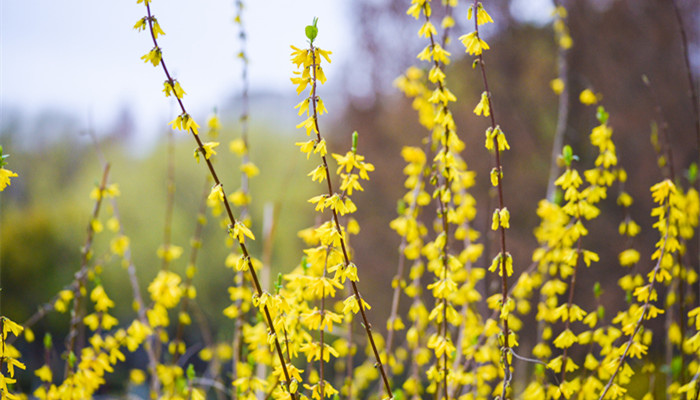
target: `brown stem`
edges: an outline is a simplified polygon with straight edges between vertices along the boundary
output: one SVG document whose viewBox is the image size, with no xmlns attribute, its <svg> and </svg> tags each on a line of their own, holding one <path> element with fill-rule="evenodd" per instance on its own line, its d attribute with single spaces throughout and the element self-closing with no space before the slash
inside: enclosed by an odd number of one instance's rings
<svg viewBox="0 0 700 400">
<path fill-rule="evenodd" d="M 384 384 L 384 388 L 393 400 L 393 393 L 378 350 L 371 332 L 371 325 L 368 320 L 366 315 L 362 297 L 354 281 L 350 281 L 355 296 L 358 302 L 365 330 L 376 360 L 376 366 L 379 370 Z M 314 125 L 317 136 L 317 143 L 322 140 L 318 124 L 317 109 L 317 100 L 316 91 L 317 87 L 316 70 L 317 62 L 315 56 L 315 49 L 312 43 L 309 48 L 312 55 L 312 79 L 311 100 L 313 113 Z M 341 228 L 336 210 L 332 209 L 333 220 L 336 229 L 341 236 L 340 243 L 344 258 L 345 267 L 350 266 L 350 258 L 346 247 L 344 235 L 342 235 L 343 230 Z M 329 168 L 326 157 L 322 155 L 322 160 L 326 177 L 329 198 L 334 192 L 332 186 Z"/>
<path fill-rule="evenodd" d="M 94 205 L 92 213 L 87 225 L 87 230 L 86 241 L 81 250 L 81 264 L 79 269 L 74 276 L 77 283 L 71 316 L 70 330 L 65 340 L 66 346 L 66 360 L 64 372 L 64 379 L 73 373 L 73 369 L 74 365 L 70 365 L 71 355 L 77 353 L 76 343 L 80 327 L 83 322 L 83 317 L 84 311 L 83 302 L 88 270 L 88 265 L 94 237 L 94 230 L 92 225 L 92 221 L 97 219 L 104 196 L 104 192 L 106 187 L 110 168 L 109 164 L 104 165 L 102 179 L 98 189 L 99 193 Z"/>
<path fill-rule="evenodd" d="M 393 327 L 393 322 L 397 319 L 400 299 L 401 288 L 401 283 L 404 274 L 406 257 L 404 251 L 407 244 L 407 236 L 403 234 L 399 248 L 399 257 L 396 276 L 397 284 L 393 292 L 389 322 L 390 326 L 387 332 L 386 348 L 387 360 L 392 351 L 395 331 Z M 413 217 L 416 213 L 417 203 L 417 198 L 420 193 L 424 183 L 424 179 L 429 170 L 426 162 L 421 169 L 422 172 L 418 175 L 418 181 L 412 192 L 411 200 L 407 214 Z M 426 160 L 430 158 L 430 146 L 431 142 L 429 139 L 425 146 L 427 155 Z"/>
<path fill-rule="evenodd" d="M 191 266 L 195 266 L 201 244 L 201 240 L 202 232 L 204 227 L 202 219 L 206 211 L 206 201 L 210 185 L 210 183 L 208 175 L 204 182 L 198 213 L 198 217 L 195 226 L 190 253 L 189 262 L 187 268 Z M 173 356 L 173 364 L 177 364 L 180 354 L 178 344 L 183 340 L 184 328 L 182 321 L 178 317 L 178 323 L 174 342 L 176 344 Z M 189 297 L 187 293 L 192 284 L 192 279 L 188 274 L 185 281 L 184 290 L 185 294 L 180 305 L 180 309 L 179 313 L 188 313 Z"/>
<path fill-rule="evenodd" d="M 452 398 L 459 398 L 461 395 L 464 388 L 464 384 L 459 384 L 453 393 Z M 486 341 L 486 337 L 482 331 L 474 346 L 479 347 L 483 345 Z M 461 369 L 464 371 L 468 371 L 474 363 L 474 359 L 473 357 L 466 360 L 463 368 Z M 524 272 L 528 274 L 535 270 L 538 264 L 537 262 L 532 262 Z M 496 309 L 492 313 L 488 319 L 495 319 L 499 315 L 500 310 Z M 518 287 L 517 285 L 518 281 L 516 281 L 516 284 L 511 287 L 508 295 L 510 295 L 514 289 Z"/>
<path fill-rule="evenodd" d="M 278 339 L 276 333 L 271 315 L 268 307 L 264 304 L 263 311 L 271 336 L 274 335 L 275 346 L 285 379 L 285 385 L 288 391 L 291 379 L 286 364 L 287 364 Z M 254 288 L 258 296 L 262 296 L 263 292 L 249 254 L 247 247 L 243 241 L 239 241 L 241 252 L 244 258 L 253 281 Z M 222 189 L 223 204 L 232 227 L 237 221 L 233 214 L 228 200 L 225 193 Z M 149 3 L 145 2 L 150 33 L 155 47 L 159 48 L 154 34 L 152 17 Z M 216 185 L 221 185 L 218 175 L 215 170 L 211 160 L 205 157 L 204 160 L 211 175 Z M 197 145 L 202 155 L 206 153 L 202 142 L 197 133 L 193 129 L 189 129 Z M 161 57 L 160 63 L 168 81 L 174 82 L 167 68 L 163 57 Z M 187 113 L 182 100 L 177 96 L 175 96 L 182 112 Z M 296 394 L 290 393 L 292 400 L 296 400 Z"/>
<path fill-rule="evenodd" d="M 666 209 L 665 213 L 666 217 L 666 225 L 662 248 L 648 284 L 649 288 L 649 294 L 646 298 L 643 307 L 643 312 L 636 324 L 634 331 L 630 336 L 623 353 L 620 357 L 615 371 L 609 379 L 600 396 L 599 395 L 599 400 L 603 400 L 606 394 L 612 385 L 614 380 L 619 372 L 633 342 L 634 342 L 634 338 L 642 326 L 642 324 L 648 312 L 651 297 L 651 293 L 654 289 L 654 284 L 656 281 L 656 276 L 661 267 L 661 261 L 665 255 L 668 238 L 668 233 L 670 225 L 670 203 L 668 199 L 666 199 Z"/>
<path fill-rule="evenodd" d="M 168 130 L 167 164 L 166 189 L 166 202 L 165 217 L 163 237 L 163 248 L 165 253 L 162 262 L 161 270 L 169 270 L 170 258 L 166 255 L 171 245 L 173 211 L 174 207 L 175 183 L 174 147 L 174 136 L 172 130 Z"/>
<path fill-rule="evenodd" d="M 503 318 L 502 323 L 503 347 L 504 377 L 501 398 L 506 399 L 506 390 L 511 379 L 510 363 L 508 356 L 508 352 L 510 348 L 509 335 L 508 318 Z M 502 305 L 505 306 L 508 296 L 508 286 L 506 266 L 506 258 L 507 253 L 505 229 L 502 225 L 499 227 L 501 254 L 500 273 L 501 271 Z M 499 209 L 504 209 L 504 200 L 502 180 L 502 167 L 499 148 L 496 136 L 494 135 L 493 142 L 495 157 L 497 176 L 497 188 L 499 205 Z M 497 125 L 494 111 L 491 91 L 489 89 L 483 54 L 479 54 L 478 59 L 482 77 L 483 84 L 489 100 L 491 128 L 495 129 Z M 478 20 L 477 16 L 478 4 L 478 0 L 474 0 L 472 8 L 473 12 L 475 30 L 477 39 L 480 40 Z"/>
<path fill-rule="evenodd" d="M 241 79 L 242 84 L 241 101 L 242 105 L 241 112 L 239 119 L 241 124 L 241 138 L 246 148 L 242 158 L 243 165 L 250 161 L 248 131 L 249 133 L 249 89 L 247 49 L 247 35 L 244 28 L 242 20 L 242 13 L 244 6 L 242 0 L 237 0 L 236 5 L 238 9 L 237 15 L 239 27 L 240 57 L 242 66 Z M 246 196 L 249 192 L 249 177 L 245 172 L 241 172 L 241 190 Z M 247 202 L 240 207 L 240 218 L 245 219 L 249 214 Z"/>
<path fill-rule="evenodd" d="M 678 25 L 681 36 L 681 41 L 688 82 L 692 100 L 693 112 L 695 119 L 696 138 L 699 152 L 700 152 L 700 105 L 697 90 L 693 79 L 692 72 L 693 71 L 690 64 L 688 46 L 688 41 L 686 32 L 680 11 L 676 2 L 676 0 L 672 0 L 671 2 Z"/>
<path fill-rule="evenodd" d="M 576 279 L 578 268 L 578 263 L 580 258 L 582 237 L 580 235 L 577 241 L 577 245 L 576 254 L 573 266 L 573 271 L 569 285 L 569 295 L 567 305 L 567 317 L 565 324 L 564 331 L 570 329 L 570 325 L 571 321 L 570 312 L 573 302 L 574 295 L 575 289 Z M 565 382 L 566 372 L 566 366 L 568 354 L 568 347 L 563 349 L 562 360 L 561 383 Z M 580 220 L 580 214 L 577 218 L 577 220 Z"/>
<path fill-rule="evenodd" d="M 569 108 L 569 84 L 568 79 L 569 73 L 568 56 L 568 50 L 558 44 L 557 58 L 558 72 L 558 78 L 564 82 L 564 89 L 559 95 L 557 122 L 556 128 L 553 140 L 552 150 L 550 160 L 550 168 L 548 181 L 546 198 L 553 203 L 556 189 L 554 182 L 557 178 L 559 171 L 557 160 L 563 149 L 564 138 L 568 122 Z M 555 6 L 561 6 L 559 0 L 555 0 Z"/>
</svg>

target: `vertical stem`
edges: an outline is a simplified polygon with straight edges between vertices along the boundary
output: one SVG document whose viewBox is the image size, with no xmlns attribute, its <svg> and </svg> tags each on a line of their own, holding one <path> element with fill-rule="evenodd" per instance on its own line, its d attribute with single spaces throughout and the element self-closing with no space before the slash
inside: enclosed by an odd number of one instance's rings
<svg viewBox="0 0 700 400">
<path fill-rule="evenodd" d="M 509 359 L 510 349 L 508 319 L 502 318 L 502 324 L 503 346 L 502 357 L 504 364 L 504 377 L 501 398 L 506 400 L 506 391 L 511 378 L 510 364 Z M 501 282 L 502 304 L 505 305 L 508 297 L 508 286 L 506 266 L 507 253 L 505 229 L 502 225 L 499 228 L 501 259 L 500 268 Z M 493 142 L 497 174 L 497 188 L 499 209 L 504 209 L 504 200 L 502 180 L 502 167 L 499 148 L 496 136 L 494 135 Z M 491 91 L 489 89 L 485 66 L 483 58 L 483 54 L 479 54 L 478 59 L 485 90 L 489 99 L 491 128 L 496 129 L 496 123 Z M 473 10 L 474 24 L 477 38 L 480 38 L 477 13 L 478 7 L 478 0 L 474 0 L 473 5 Z"/>
<path fill-rule="evenodd" d="M 365 330 L 376 360 L 376 366 L 380 372 L 386 393 L 393 399 L 393 395 L 390 384 L 377 347 L 371 332 L 371 325 L 368 321 L 363 303 L 363 299 L 357 287 L 356 282 L 350 281 L 353 292 L 359 304 L 360 312 Z M 317 97 L 316 92 L 317 86 L 316 67 L 317 65 L 315 49 L 312 43 L 309 48 L 312 56 L 312 79 L 311 100 L 315 131 L 317 135 L 317 143 L 322 141 L 318 124 L 317 109 Z M 334 195 L 330 174 L 326 156 L 322 155 L 321 157 L 326 175 L 326 179 L 329 197 Z M 340 243 L 346 268 L 351 262 L 347 251 L 345 238 L 341 234 Z M 332 209 L 333 222 L 338 233 L 343 233 L 336 210 Z"/>
<path fill-rule="evenodd" d="M 564 84 L 564 89 L 559 95 L 557 123 L 552 146 L 552 150 L 550 158 L 550 166 L 546 197 L 551 202 L 553 202 L 556 189 L 555 182 L 559 173 L 559 167 L 557 164 L 557 160 L 563 149 L 564 138 L 568 123 L 569 107 L 569 79 L 568 50 L 557 43 L 558 48 L 557 53 L 558 77 Z M 560 0 L 554 1 L 556 7 L 561 7 Z"/>
<path fill-rule="evenodd" d="M 166 204 L 164 228 L 163 239 L 163 248 L 165 253 L 166 253 L 162 260 L 162 270 L 169 270 L 170 258 L 166 255 L 171 245 L 173 211 L 174 207 L 175 182 L 174 149 L 174 135 L 172 129 L 168 129 L 167 163 L 166 190 Z"/>
<path fill-rule="evenodd" d="M 262 311 L 266 321 L 271 335 L 274 335 L 275 349 L 279 359 L 285 379 L 285 386 L 288 392 L 291 381 L 285 358 L 280 345 L 269 309 L 265 304 Z M 254 289 L 258 296 L 262 296 L 263 292 L 246 245 L 244 241 L 239 241 L 239 246 L 242 254 L 245 260 L 253 282 Z M 145 1 L 149 31 L 155 47 L 159 49 L 153 29 L 153 18 L 151 12 L 149 3 Z M 235 226 L 237 221 L 233 213 L 225 192 L 222 191 L 223 202 L 231 227 Z M 211 160 L 205 157 L 204 160 L 215 184 L 223 187 L 213 165 Z M 189 129 L 192 136 L 196 143 L 201 154 L 207 153 L 199 136 L 193 129 Z M 160 64 L 169 82 L 174 82 L 166 66 L 164 59 L 161 57 Z M 180 97 L 175 96 L 183 114 L 188 114 Z M 298 396 L 294 393 L 290 393 L 291 400 L 296 400 Z"/>
<path fill-rule="evenodd" d="M 64 379 L 73 374 L 71 362 L 72 356 L 80 350 L 75 348 L 80 328 L 83 322 L 84 306 L 83 302 L 88 270 L 88 265 L 90 258 L 94 236 L 94 231 L 92 221 L 96 219 L 99 213 L 103 198 L 104 199 L 110 167 L 108 163 L 104 165 L 101 183 L 98 189 L 99 193 L 94 205 L 92 213 L 87 225 L 87 234 L 86 241 L 81 250 L 81 264 L 79 269 L 74 276 L 78 286 L 75 291 L 75 295 L 72 312 L 70 329 L 66 339 L 66 361 L 64 371 Z"/>
</svg>

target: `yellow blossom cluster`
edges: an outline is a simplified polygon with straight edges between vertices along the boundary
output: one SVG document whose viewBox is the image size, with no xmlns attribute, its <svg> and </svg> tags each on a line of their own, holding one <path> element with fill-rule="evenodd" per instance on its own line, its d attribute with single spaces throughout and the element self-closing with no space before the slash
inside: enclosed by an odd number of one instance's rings
<svg viewBox="0 0 700 400">
<path fill-rule="evenodd" d="M 399 203 L 399 215 L 390 225 L 401 237 L 398 273 L 393 282 L 395 307 L 402 291 L 412 302 L 408 316 L 410 324 L 406 334 L 409 355 L 414 361 L 402 389 L 409 396 L 419 396 L 427 392 L 439 396 L 452 396 L 466 386 L 473 392 L 490 393 L 489 383 L 499 375 L 495 367 L 500 359 L 497 347 L 482 346 L 478 339 L 488 330 L 490 344 L 495 338 L 495 330 L 487 328 L 475 305 L 483 298 L 476 288 L 485 275 L 485 269 L 473 267 L 483 252 L 483 245 L 475 242 L 480 235 L 470 225 L 476 215 L 475 200 L 468 191 L 474 184 L 474 176 L 460 154 L 465 146 L 458 136 L 450 106 L 457 99 L 447 86 L 445 68 L 450 63 L 450 54 L 439 43 L 449 42 L 446 31 L 454 24 L 449 12 L 440 25 L 444 31 L 442 41 L 437 34 L 437 29 L 431 21 L 432 10 L 430 1 L 414 0 L 406 13 L 417 19 L 424 18 L 418 34 L 431 42 L 418 54 L 418 59 L 429 63 L 427 71 L 412 66 L 394 84 L 411 99 L 419 117 L 419 121 L 431 134 L 423 140 L 425 147 L 403 147 L 402 155 L 407 164 L 404 169 L 406 193 Z M 390 361 L 394 374 L 403 374 L 402 360 L 406 357 L 406 349 L 391 347 L 396 331 L 405 329 L 403 318 L 392 314 L 388 322 Z M 431 203 L 435 208 L 432 240 L 422 215 Z M 421 282 L 425 272 L 432 273 L 432 282 L 423 289 Z M 491 22 L 490 16 L 480 7 L 479 19 L 482 23 Z M 479 363 L 475 369 L 451 368 L 462 364 Z M 423 293 L 430 293 L 433 300 L 423 301 Z M 488 115 L 487 102 L 481 105 L 481 111 Z M 429 335 L 416 335 L 428 329 Z M 404 274 L 405 268 L 409 270 L 407 280 Z M 448 7 L 453 7 L 455 2 L 449 2 Z M 434 302 L 432 309 L 426 306 Z"/>
<path fill-rule="evenodd" d="M 365 157 L 357 153 L 358 133 L 352 133 L 352 149 L 344 154 L 331 154 L 337 165 L 334 175 L 340 178 L 339 191 L 334 191 L 326 141 L 320 133 L 318 117 L 327 111 L 318 93 L 318 82 L 325 83 L 326 79 L 321 65 L 323 60 L 330 63 L 330 52 L 314 46 L 314 40 L 318 32 L 315 19 L 314 24 L 306 27 L 310 45 L 306 50 L 292 46 L 292 63 L 302 71 L 295 71 L 291 80 L 297 87 L 298 95 L 309 87 L 309 95 L 296 106 L 299 115 L 307 117 L 296 128 L 304 128 L 307 135 L 315 134 L 310 140 L 296 143 L 308 159 L 315 154 L 321 162 L 307 174 L 312 180 L 324 184 L 328 191 L 309 199 L 317 211 L 329 215 L 328 219 L 298 233 L 307 244 L 301 264 L 291 273 L 284 275 L 284 286 L 278 290 L 285 306 L 279 313 L 282 317 L 285 335 L 285 345 L 292 354 L 300 354 L 310 363 L 319 363 L 319 368 L 303 383 L 300 376 L 294 377 L 289 387 L 291 392 L 304 389 L 309 392 L 311 398 L 319 400 L 332 397 L 341 392 L 348 394 L 348 390 L 360 391 L 361 387 L 336 387 L 327 377 L 329 373 L 326 365 L 342 366 L 345 362 L 344 357 L 351 357 L 355 350 L 346 339 L 338 334 L 334 327 L 344 323 L 351 332 L 354 315 L 360 313 L 367 329 L 365 311 L 371 307 L 360 295 L 356 285 L 359 280 L 357 267 L 352 261 L 352 251 L 349 245 L 349 234 L 358 234 L 360 225 L 348 215 L 358 210 L 351 197 L 355 192 L 364 190 L 361 181 L 369 179 L 369 172 L 374 170 L 373 164 L 366 162 Z M 353 290 L 342 302 L 339 297 L 346 294 L 345 283 L 349 283 Z"/>
<path fill-rule="evenodd" d="M 536 247 L 529 268 L 516 265 L 518 246 L 506 247 L 506 235 L 521 219 L 504 202 L 502 155 L 511 148 L 503 128 L 495 122 L 493 95 L 487 82 L 484 55 L 489 48 L 478 27 L 494 22 L 480 1 L 474 0 L 466 13 L 475 30 L 458 37 L 484 79 L 480 95 L 466 109 L 489 121 L 483 144 L 495 161 L 489 175 L 494 203 L 483 219 L 484 239 L 476 228 L 475 172 L 469 170 L 453 113 L 458 99 L 448 87 L 450 31 L 457 0 L 444 0 L 441 24 L 434 21 L 432 0 L 412 0 L 406 14 L 420 21 L 418 37 L 427 42 L 416 58 L 421 62 L 396 79 L 395 86 L 409 98 L 426 133 L 420 144 L 402 147 L 404 191 L 390 226 L 400 238 L 396 276 L 392 279 L 393 298 L 384 327 L 386 336 L 374 331 L 367 316 L 372 307 L 359 292 L 360 274 L 352 241 L 360 230 L 353 196 L 363 192 L 374 166 L 358 153 L 359 134 L 353 133 L 349 151 L 333 154 L 319 127 L 319 117 L 327 112 L 317 84 L 327 82 L 322 65 L 330 63 L 331 52 L 317 47 L 318 19 L 305 28 L 308 48 L 292 47 L 291 60 L 297 69 L 291 80 L 302 99 L 296 106 L 307 138 L 295 144 L 307 160 L 317 160 L 306 176 L 324 189 L 308 201 L 318 213 L 314 225 L 297 232 L 305 247 L 299 263 L 270 280 L 269 251 L 258 260 L 245 244 L 256 238 L 251 225 L 249 179 L 261 172 L 251 160 L 247 135 L 247 103 L 241 116 L 242 136 L 229 142 L 229 150 L 240 158 L 241 187 L 228 197 L 214 169 L 221 123 L 215 112 L 208 122 L 210 142 L 181 102 L 186 93 L 168 72 L 157 39 L 164 33 L 151 11 L 151 0 L 138 0 L 148 12 L 133 28 L 150 34 L 154 46 L 141 60 L 164 69 L 163 93 L 179 103 L 180 113 L 170 124 L 174 129 L 190 131 L 197 144 L 193 157 L 211 171 L 204 188 L 188 262 L 181 263 L 185 249 L 170 242 L 170 223 L 166 220 L 165 241 L 155 252 L 163 264 L 151 281 L 141 285 L 130 257 L 132 243 L 123 232 L 116 207 L 119 185 L 108 182 L 108 165 L 101 182 L 89 195 L 95 201 L 76 277 L 37 312 L 38 319 L 55 310 L 70 323 L 59 377 L 51 335 L 44 337 L 45 360 L 32 373 L 39 379 L 32 396 L 41 399 L 88 399 L 96 396 L 126 357 L 147 361 L 129 371 L 128 393 L 148 391 L 151 399 L 202 400 L 216 391 L 217 396 L 249 400 L 264 398 L 294 400 L 355 398 L 468 400 L 493 398 L 537 400 L 582 399 L 652 399 L 661 390 L 652 386 L 661 374 L 668 376 L 664 390 L 670 399 L 695 398 L 700 390 L 700 315 L 695 290 L 699 278 L 690 255 L 700 214 L 700 196 L 695 188 L 698 170 L 686 172 L 688 187 L 673 172 L 670 153 L 653 138 L 664 179 L 651 187 L 653 228 L 659 235 L 647 269 L 637 239 L 643 227 L 632 218 L 634 198 L 624 189 L 628 174 L 620 166 L 608 114 L 603 106 L 596 107 L 597 125 L 590 132 L 591 166 L 584 170 L 570 145 L 562 148 L 556 196 L 537 205 Z M 232 321 L 213 336 L 200 319 L 204 346 L 191 345 L 185 331 L 193 322 L 197 293 L 193 281 L 208 207 L 224 232 L 229 254 L 223 262 L 233 275 L 227 308 L 219 311 Z M 0 317 L 0 398 L 19 399 L 16 370 L 26 368 L 12 342 L 23 331 L 25 342 L 33 342 L 32 317 L 25 327 Z M 621 239 L 611 260 L 601 260 L 593 237 L 614 183 L 621 185 L 616 199 L 625 216 L 617 226 Z M 103 270 L 116 260 L 125 269 L 132 287 L 135 317 L 118 319 Z M 607 274 L 618 263 L 626 274 L 617 281 L 620 306 L 611 310 L 600 283 L 585 287 L 591 275 Z M 556 2 L 554 28 L 560 52 L 574 45 L 566 25 L 566 10 Z M 241 0 L 236 1 L 245 91 L 247 97 L 247 59 Z M 18 175 L 6 169 L 0 146 L 0 192 Z M 652 361 L 653 345 L 665 341 L 667 366 Z M 587 88 L 578 95 L 583 105 L 598 105 L 602 96 Z M 537 341 L 532 348 L 519 345 L 530 329 Z M 197 377 L 190 355 L 207 367 L 202 378 Z M 651 320 L 666 318 L 663 334 L 658 335 Z M 556 78 L 550 85 L 557 94 L 564 90 L 564 81 Z M 529 369 L 534 371 L 523 385 L 519 377 Z M 169 181 L 168 196 L 174 195 L 174 185 Z M 109 217 L 100 216 L 101 208 L 108 208 Z M 234 219 L 231 203 L 241 216 Z M 148 288 L 144 302 L 140 286 Z"/>
</svg>

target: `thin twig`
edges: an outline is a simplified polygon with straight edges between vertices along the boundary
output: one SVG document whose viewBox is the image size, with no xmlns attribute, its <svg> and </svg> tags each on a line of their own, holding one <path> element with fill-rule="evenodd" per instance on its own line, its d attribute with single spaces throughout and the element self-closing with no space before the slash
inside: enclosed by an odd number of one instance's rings
<svg viewBox="0 0 700 400">
<path fill-rule="evenodd" d="M 285 378 L 285 386 L 289 392 L 289 386 L 291 381 L 285 358 L 280 345 L 269 309 L 267 305 L 263 305 L 263 313 L 270 331 L 270 335 L 274 337 L 275 347 Z M 254 288 L 258 296 L 262 296 L 263 292 L 246 245 L 244 241 L 239 241 L 241 252 L 245 260 L 252 279 Z M 221 196 L 231 227 L 235 226 L 237 222 L 225 193 L 222 188 Z M 144 2 L 146 7 L 149 30 L 153 43 L 156 49 L 160 49 L 155 36 L 153 28 L 153 20 L 149 2 Z M 204 157 L 204 160 L 215 184 L 223 186 L 213 165 L 211 160 Z M 203 143 L 193 128 L 189 129 L 202 155 L 206 153 Z M 169 83 L 175 82 L 168 70 L 163 57 L 161 55 L 160 64 Z M 188 115 L 182 99 L 176 95 L 177 102 L 183 114 Z M 295 393 L 290 393 L 292 400 L 296 400 L 297 397 Z"/>
<path fill-rule="evenodd" d="M 80 327 L 83 323 L 84 306 L 82 302 L 84 298 L 83 292 L 85 291 L 88 269 L 88 265 L 91 257 L 94 232 L 92 221 L 96 220 L 98 216 L 105 195 L 110 167 L 107 163 L 103 169 L 102 179 L 98 189 L 98 193 L 90 219 L 87 225 L 87 233 L 85 243 L 81 249 L 81 264 L 79 269 L 75 276 L 77 287 L 74 298 L 69 332 L 65 340 L 66 344 L 66 359 L 64 375 L 64 379 L 71 375 L 75 366 L 71 363 L 75 361 L 74 355 L 80 349 L 75 349 Z"/>
<path fill-rule="evenodd" d="M 506 266 L 507 253 L 505 228 L 499 223 L 500 246 L 501 258 L 500 267 L 502 298 L 502 305 L 505 306 L 508 298 L 508 286 Z M 502 178 L 502 171 L 501 154 L 497 139 L 497 135 L 494 135 L 493 142 L 497 175 L 497 187 L 499 206 L 500 211 L 504 209 L 504 200 Z M 491 128 L 495 130 L 497 126 L 493 106 L 493 99 L 491 91 L 489 89 L 483 54 L 478 54 L 478 62 L 481 72 L 483 84 L 489 100 Z M 504 369 L 503 367 L 504 377 L 501 398 L 505 400 L 507 387 L 511 379 L 510 363 L 505 353 L 503 357 Z M 508 318 L 502 318 L 502 325 L 503 345 L 506 354 L 510 346 L 509 335 Z M 478 0 L 474 0 L 472 8 L 474 20 L 474 24 L 477 40 L 481 40 L 479 32 L 478 15 Z"/>
</svg>

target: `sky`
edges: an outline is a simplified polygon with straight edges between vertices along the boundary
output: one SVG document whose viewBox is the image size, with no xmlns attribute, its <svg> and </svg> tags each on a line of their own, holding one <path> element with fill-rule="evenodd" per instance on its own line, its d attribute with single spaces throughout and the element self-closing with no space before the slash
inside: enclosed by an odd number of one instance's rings
<svg viewBox="0 0 700 400">
<path fill-rule="evenodd" d="M 162 70 L 144 62 L 139 58 L 151 49 L 152 43 L 146 31 L 139 32 L 133 29 L 134 23 L 145 15 L 145 7 L 134 0 L 0 0 L 0 106 L 5 114 L 9 110 L 19 110 L 28 118 L 50 109 L 78 115 L 78 119 L 90 119 L 99 131 L 114 122 L 119 110 L 131 108 L 140 131 L 151 131 L 173 119 L 177 112 L 173 101 L 162 94 L 164 75 Z M 184 100 L 190 114 L 205 115 L 241 90 L 241 64 L 236 55 L 240 49 L 238 27 L 233 22 L 236 11 L 234 0 L 155 0 L 151 3 L 152 11 L 165 33 L 159 40 L 168 67 L 187 93 Z M 319 34 L 316 44 L 334 51 L 333 61 L 341 64 L 350 47 L 346 37 L 350 29 L 345 23 L 349 0 L 267 0 L 246 2 L 243 18 L 248 40 L 250 86 L 258 91 L 295 91 L 289 79 L 294 68 L 289 59 L 290 45 L 305 46 L 304 27 L 311 23 L 313 16 L 319 17 Z M 334 76 L 334 70 L 328 67 L 326 74 L 330 81 Z"/>
<path fill-rule="evenodd" d="M 173 99 L 166 99 L 162 92 L 164 75 L 160 67 L 156 68 L 139 59 L 153 47 L 148 32 L 133 30 L 134 23 L 145 15 L 145 6 L 133 0 L 0 0 L 0 111 L 4 120 L 11 112 L 19 111 L 24 118 L 30 119 L 48 110 L 75 116 L 81 124 L 87 125 L 99 132 L 115 124 L 121 110 L 130 109 L 136 123 L 137 135 L 152 135 L 162 131 L 178 112 Z M 165 33 L 159 40 L 169 70 L 188 94 L 183 101 L 193 116 L 207 116 L 214 107 L 223 105 L 241 90 L 241 64 L 236 55 L 240 49 L 237 26 L 233 22 L 236 11 L 235 0 L 152 0 L 152 11 Z M 255 92 L 295 93 L 289 78 L 294 68 L 289 59 L 290 45 L 303 46 L 307 43 L 303 30 L 315 16 L 319 17 L 317 45 L 333 51 L 333 64 L 339 66 L 349 59 L 353 44 L 349 13 L 352 0 L 247 0 L 243 18 L 248 40 L 250 88 Z M 513 6 L 524 19 L 548 19 L 552 0 L 515 0 Z M 329 82 L 342 81 L 336 76 L 343 68 L 325 68 Z M 196 117 L 201 124 L 204 117 Z"/>
</svg>

